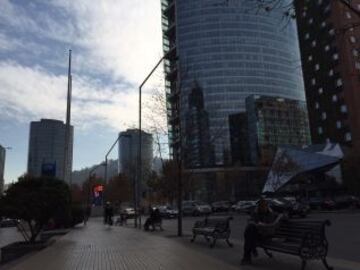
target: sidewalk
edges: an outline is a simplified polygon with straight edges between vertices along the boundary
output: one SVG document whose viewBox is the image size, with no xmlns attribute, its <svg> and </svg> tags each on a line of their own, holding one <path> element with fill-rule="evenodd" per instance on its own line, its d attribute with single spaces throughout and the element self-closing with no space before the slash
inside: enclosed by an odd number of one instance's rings
<svg viewBox="0 0 360 270">
<path fill-rule="evenodd" d="M 300 259 L 293 257 L 280 255 L 273 259 L 269 259 L 263 256 L 256 260 L 255 265 L 244 267 L 240 266 L 241 253 L 234 257 L 234 251 L 240 251 L 242 246 L 238 245 L 233 249 L 220 245 L 220 248 L 210 249 L 200 243 L 196 246 L 189 243 L 188 238 L 181 239 L 153 234 L 128 227 L 114 227 L 106 228 L 98 218 L 90 221 L 86 227 L 79 227 L 58 240 L 54 245 L 23 260 L 7 269 L 16 270 L 36 270 L 40 269 L 59 270 L 80 270 L 97 269 L 101 270 L 126 269 L 136 270 L 141 269 L 168 269 L 173 270 L 204 269 L 208 270 L 217 269 L 238 269 L 300 269 Z M 360 269 L 360 265 L 347 262 L 333 261 L 336 270 L 355 269 Z M 326 269 L 316 261 L 308 264 L 307 270 L 320 270 Z M 221 256 L 232 256 L 232 261 L 223 260 Z M 348 267 L 338 267 L 344 263 L 348 263 Z"/>
</svg>

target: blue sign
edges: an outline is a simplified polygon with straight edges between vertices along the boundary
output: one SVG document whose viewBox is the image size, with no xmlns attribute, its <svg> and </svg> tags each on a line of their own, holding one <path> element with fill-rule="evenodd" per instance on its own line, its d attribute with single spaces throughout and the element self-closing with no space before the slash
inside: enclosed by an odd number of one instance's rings
<svg viewBox="0 0 360 270">
<path fill-rule="evenodd" d="M 56 163 L 44 163 L 43 165 L 42 163 L 42 167 L 41 174 L 43 176 L 48 176 L 55 177 L 56 175 Z"/>
</svg>

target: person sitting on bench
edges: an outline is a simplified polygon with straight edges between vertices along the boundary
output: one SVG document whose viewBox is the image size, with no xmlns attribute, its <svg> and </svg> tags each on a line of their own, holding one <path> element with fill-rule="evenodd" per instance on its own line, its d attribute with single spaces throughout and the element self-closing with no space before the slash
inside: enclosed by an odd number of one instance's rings
<svg viewBox="0 0 360 270">
<path fill-rule="evenodd" d="M 153 209 L 150 210 L 150 216 L 145 222 L 144 227 L 145 231 L 148 231 L 150 226 L 152 226 L 153 230 L 155 230 L 155 224 L 157 223 L 161 223 L 161 217 L 159 209 L 156 208 L 155 210 Z"/>
<path fill-rule="evenodd" d="M 275 234 L 275 229 L 283 215 L 278 215 L 272 211 L 265 199 L 260 199 L 257 207 L 256 207 L 251 220 L 247 226 L 244 233 L 244 254 L 241 263 L 243 265 L 251 264 L 251 255 L 257 256 L 257 252 L 256 247 L 258 241 L 262 241 L 270 238 Z"/>
</svg>

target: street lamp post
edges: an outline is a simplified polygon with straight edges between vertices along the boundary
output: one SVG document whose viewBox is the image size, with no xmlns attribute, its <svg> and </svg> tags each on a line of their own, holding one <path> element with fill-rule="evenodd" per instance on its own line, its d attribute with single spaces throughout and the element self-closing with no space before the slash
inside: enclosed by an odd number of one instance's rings
<svg viewBox="0 0 360 270">
<path fill-rule="evenodd" d="M 135 183 L 135 213 L 137 213 L 139 200 L 138 198 L 139 194 L 139 184 L 141 184 L 142 178 L 142 156 L 141 158 L 142 152 L 142 124 L 141 120 L 142 110 L 142 88 L 144 85 L 155 71 L 164 59 L 167 57 L 168 53 L 167 53 L 162 56 L 162 57 L 156 64 L 151 71 L 146 77 L 139 87 L 139 133 L 138 140 L 139 138 L 138 157 L 138 173 L 137 180 Z M 137 215 L 139 216 L 139 228 L 141 228 L 141 215 Z"/>
<path fill-rule="evenodd" d="M 108 156 L 111 152 L 117 143 L 118 143 L 120 137 L 119 135 L 113 144 L 110 148 L 105 156 L 105 160 L 104 167 L 105 165 L 104 176 L 104 182 L 106 186 L 107 183 L 107 178 L 108 170 L 107 172 L 108 164 Z"/>
</svg>

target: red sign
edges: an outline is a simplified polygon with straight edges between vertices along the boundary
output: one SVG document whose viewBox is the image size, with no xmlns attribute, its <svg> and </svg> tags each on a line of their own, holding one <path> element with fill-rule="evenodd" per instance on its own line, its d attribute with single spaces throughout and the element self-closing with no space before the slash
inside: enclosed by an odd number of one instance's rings
<svg viewBox="0 0 360 270">
<path fill-rule="evenodd" d="M 102 192 L 103 190 L 103 185 L 96 185 L 94 188 L 94 192 Z"/>
</svg>

